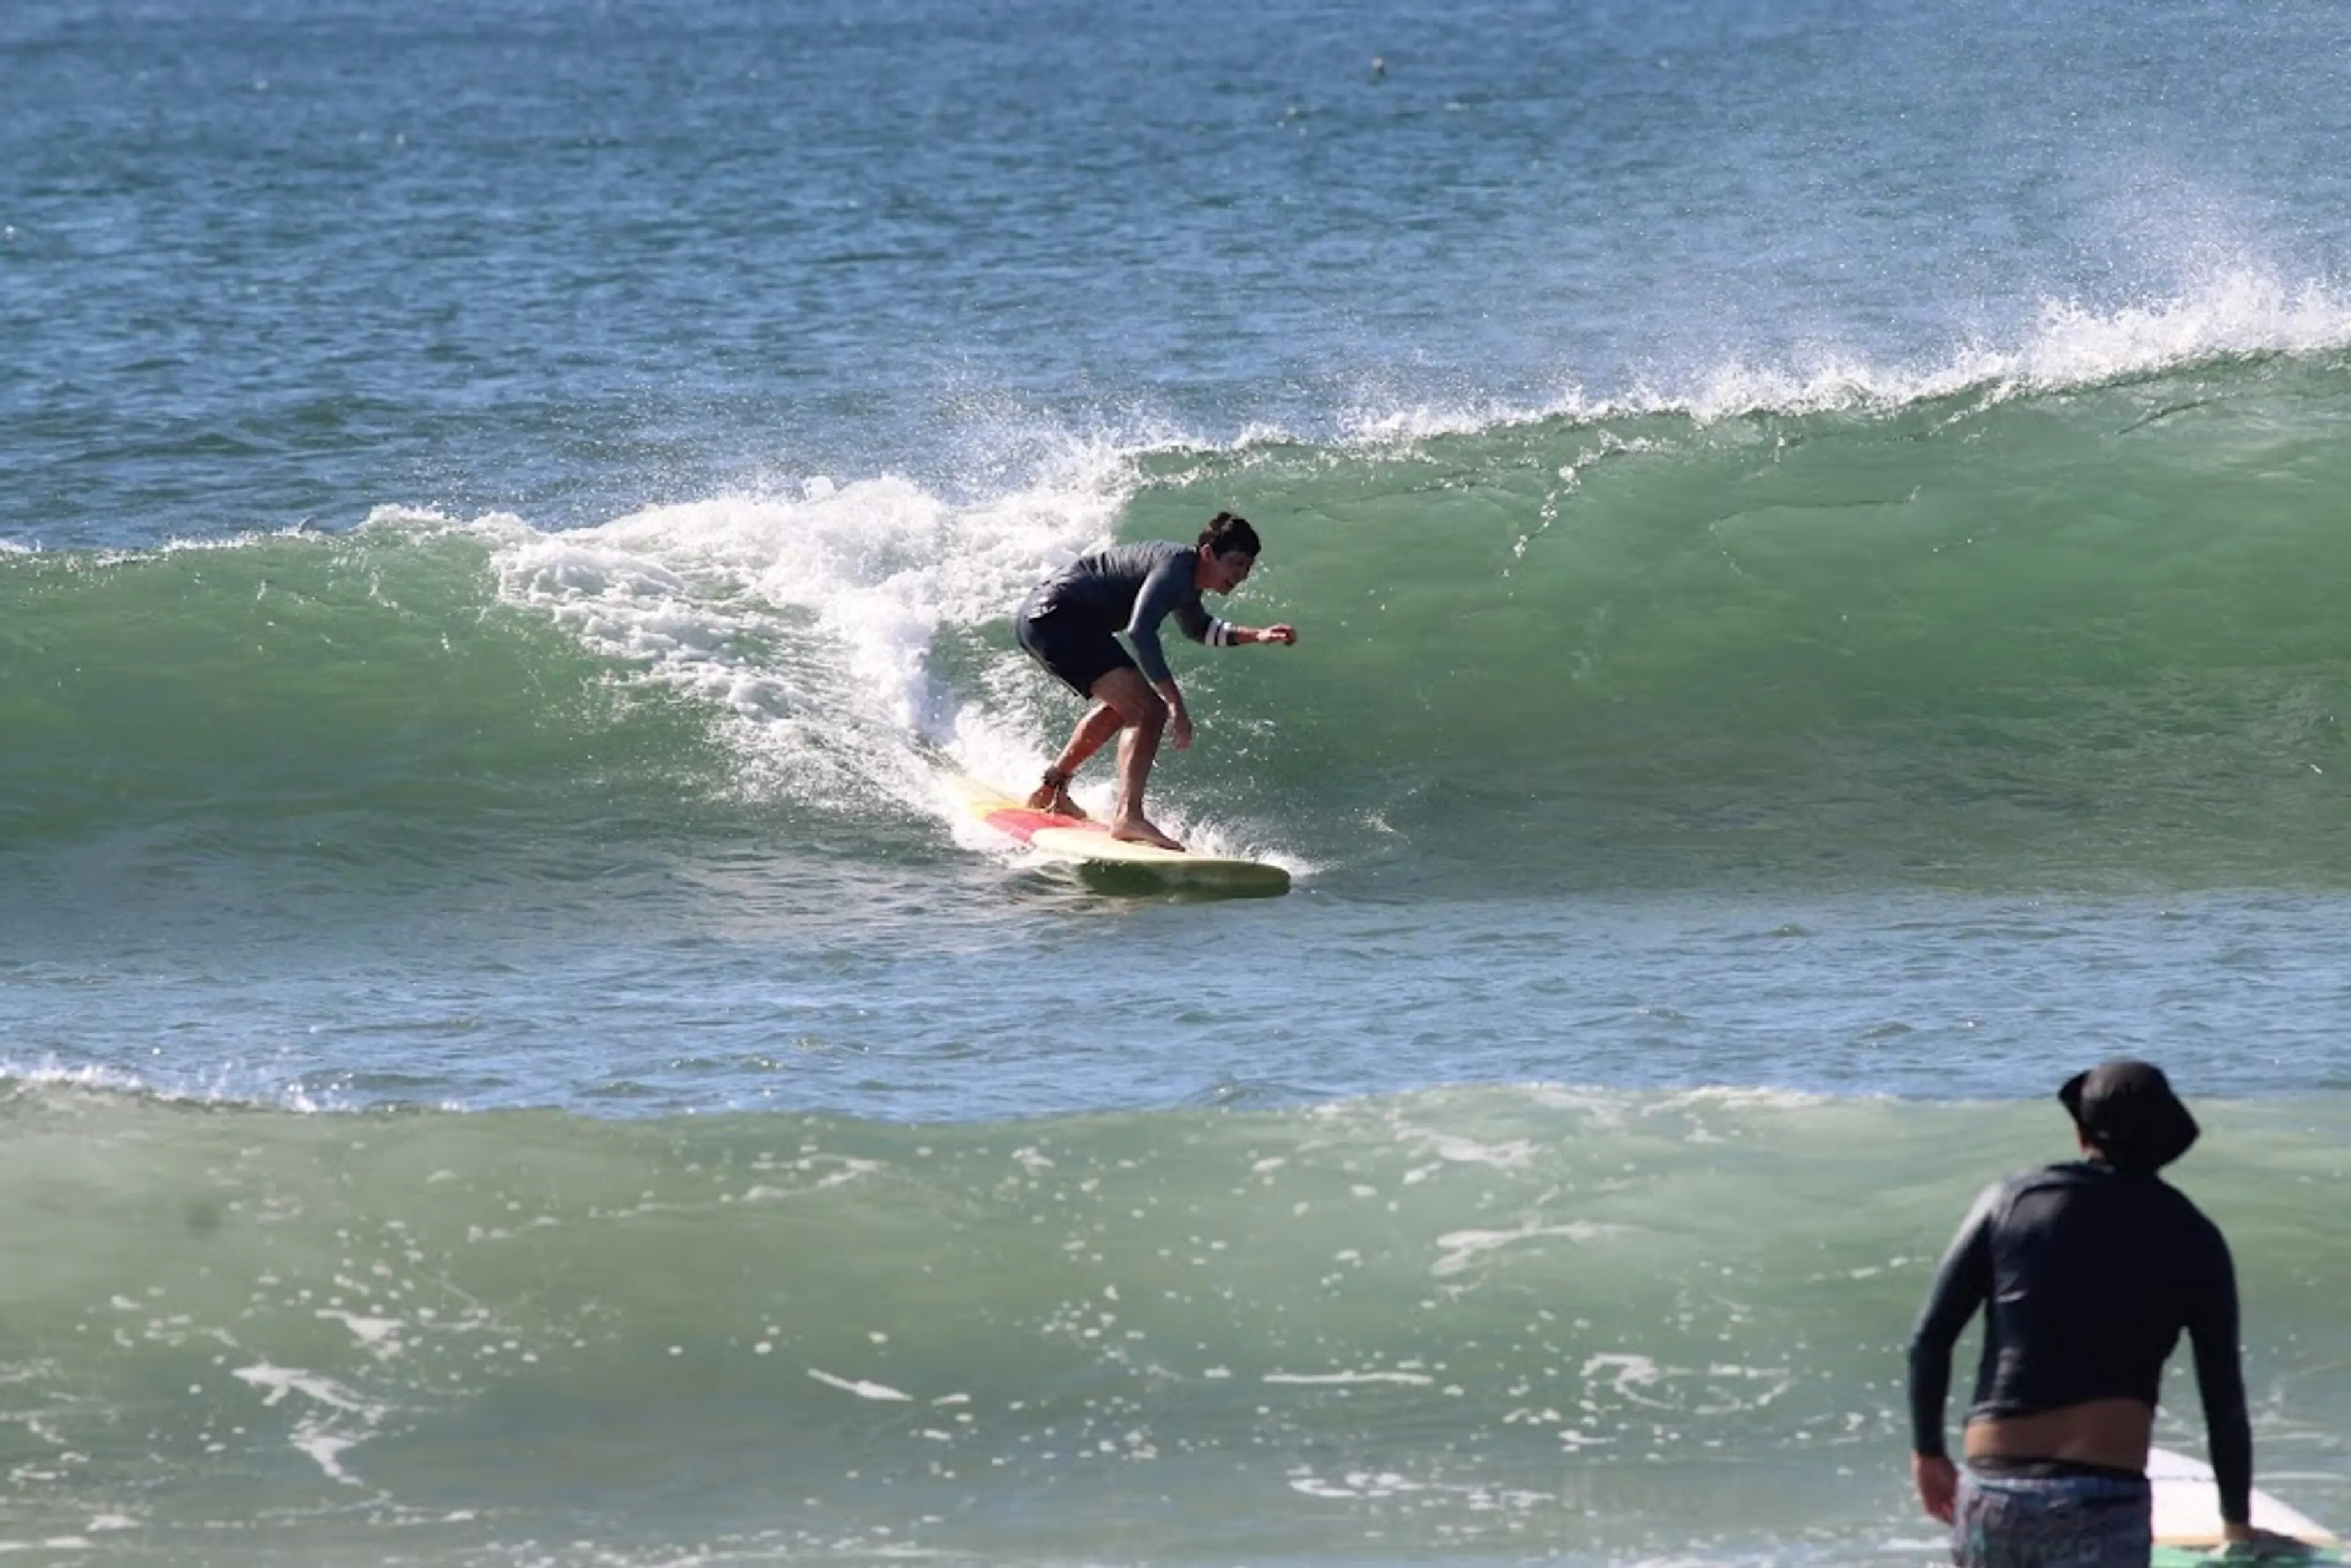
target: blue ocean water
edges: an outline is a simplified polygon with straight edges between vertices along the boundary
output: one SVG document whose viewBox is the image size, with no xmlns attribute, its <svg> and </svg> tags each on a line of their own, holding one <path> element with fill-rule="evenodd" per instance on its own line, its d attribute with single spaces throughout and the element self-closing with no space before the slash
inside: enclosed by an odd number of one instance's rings
<svg viewBox="0 0 2351 1568">
<path fill-rule="evenodd" d="M 2328 5 L 1254 5 L 1149 11 L 1062 5 L 20 0 L 0 11 L 0 1546 L 56 1562 L 666 1564 L 786 1562 L 1927 1563 L 1940 1549 L 1906 1490 L 1897 1350 L 1937 1249 L 1986 1178 L 2066 1151 L 2057 1082 L 2122 1051 L 2168 1065 L 2210 1129 L 2179 1176 L 2237 1246 L 2262 1481 L 2319 1518 L 2351 1523 L 2346 936 L 2351 347 L 2345 23 Z M 1041 573 L 1102 539 L 1183 537 L 1229 507 L 1269 541 L 1233 615 L 1300 627 L 1295 649 L 1176 650 L 1201 732 L 1157 770 L 1154 810 L 1186 836 L 1290 867 L 1282 900 L 1185 900 L 1075 879 L 961 820 L 940 770 L 1024 781 L 1077 715 L 1010 646 L 1009 609 Z M 2184 1381 L 2159 1436 L 2201 1446 Z"/>
</svg>

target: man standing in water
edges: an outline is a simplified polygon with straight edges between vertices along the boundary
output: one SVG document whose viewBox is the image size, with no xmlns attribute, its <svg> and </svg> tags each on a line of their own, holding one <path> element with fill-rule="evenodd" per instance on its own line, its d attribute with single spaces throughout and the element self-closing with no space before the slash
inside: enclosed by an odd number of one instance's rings
<svg viewBox="0 0 2351 1568">
<path fill-rule="evenodd" d="M 1119 546 L 1081 558 L 1034 589 L 1016 614 L 1014 631 L 1020 646 L 1054 675 L 1093 704 L 1027 802 L 1033 809 L 1082 817 L 1067 790 L 1076 770 L 1114 734 L 1120 735 L 1117 800 L 1108 831 L 1116 838 L 1182 849 L 1144 816 L 1144 790 L 1162 733 L 1172 726 L 1174 746 L 1188 748 L 1194 726 L 1159 643 L 1158 624 L 1171 613 L 1187 638 L 1212 646 L 1295 643 L 1295 631 L 1285 623 L 1259 629 L 1234 625 L 1208 615 L 1200 600 L 1204 591 L 1228 594 L 1248 578 L 1261 547 L 1255 529 L 1242 517 L 1221 511 L 1205 527 L 1194 547 L 1170 541 Z M 1133 645 L 1132 657 L 1116 638 L 1122 632 Z"/>
<path fill-rule="evenodd" d="M 1953 1527 L 1953 1561 L 1963 1568 L 2111 1568 L 2148 1563 L 2151 1551 L 2151 1490 L 2145 1475 L 2163 1365 L 2184 1327 L 2190 1339 L 2227 1541 L 2251 1541 L 2252 1444 L 2242 1382 L 2234 1266 L 2220 1229 L 2156 1172 L 2189 1149 L 2199 1130 L 2158 1067 L 2119 1059 L 2073 1077 L 2058 1092 L 2076 1125 L 2082 1157 L 2001 1181 L 1981 1195 L 1940 1265 L 1908 1346 L 1913 1480 L 1927 1512 Z M 1964 1427 L 1965 1471 L 1945 1452 L 1944 1408 L 1955 1338 L 1980 1305 L 1987 1315 L 1974 1400 Z"/>
</svg>

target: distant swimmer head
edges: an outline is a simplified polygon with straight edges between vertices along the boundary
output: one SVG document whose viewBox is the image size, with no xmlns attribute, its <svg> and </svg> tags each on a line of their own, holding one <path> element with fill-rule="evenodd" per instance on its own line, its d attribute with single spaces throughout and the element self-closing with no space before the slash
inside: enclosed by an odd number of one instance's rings
<svg viewBox="0 0 2351 1568">
<path fill-rule="evenodd" d="M 2188 1151 L 2200 1134 L 2198 1124 L 2173 1091 L 2163 1071 L 2148 1062 L 2116 1058 L 2066 1081 L 2057 1095 L 2072 1115 L 2084 1139 L 2118 1170 L 2149 1172 L 2168 1165 Z"/>
</svg>

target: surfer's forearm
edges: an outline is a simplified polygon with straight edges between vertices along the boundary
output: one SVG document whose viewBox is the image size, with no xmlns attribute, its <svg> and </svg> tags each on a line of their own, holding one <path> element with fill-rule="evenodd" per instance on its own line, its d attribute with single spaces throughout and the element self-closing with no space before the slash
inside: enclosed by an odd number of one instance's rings
<svg viewBox="0 0 2351 1568">
<path fill-rule="evenodd" d="M 1286 623 L 1264 628 L 1231 627 L 1228 638 L 1233 645 L 1242 645 L 1266 643 L 1294 644 L 1296 638 L 1294 630 Z"/>
</svg>

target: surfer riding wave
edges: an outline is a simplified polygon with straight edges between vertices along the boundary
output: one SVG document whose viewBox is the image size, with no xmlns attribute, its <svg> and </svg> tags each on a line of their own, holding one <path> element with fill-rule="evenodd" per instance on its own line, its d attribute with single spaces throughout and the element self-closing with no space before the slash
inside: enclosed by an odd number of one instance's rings
<svg viewBox="0 0 2351 1568">
<path fill-rule="evenodd" d="M 1085 815 L 1067 793 L 1075 772 L 1114 735 L 1118 736 L 1117 798 L 1108 829 L 1113 837 L 1179 850 L 1184 846 L 1150 822 L 1144 810 L 1144 789 L 1164 732 L 1179 750 L 1189 748 L 1194 723 L 1160 644 L 1158 627 L 1171 613 L 1186 638 L 1206 645 L 1294 644 L 1297 634 L 1287 623 L 1251 629 L 1212 617 L 1201 603 L 1204 591 L 1228 594 L 1249 577 L 1262 545 L 1247 519 L 1219 511 L 1190 547 L 1176 540 L 1122 545 L 1081 557 L 1033 589 L 1016 614 L 1013 632 L 1023 651 L 1092 705 L 1027 801 L 1032 809 L 1077 817 Z"/>
</svg>

